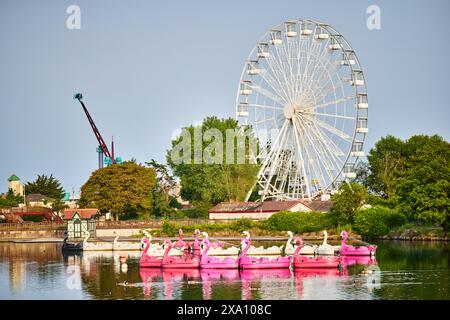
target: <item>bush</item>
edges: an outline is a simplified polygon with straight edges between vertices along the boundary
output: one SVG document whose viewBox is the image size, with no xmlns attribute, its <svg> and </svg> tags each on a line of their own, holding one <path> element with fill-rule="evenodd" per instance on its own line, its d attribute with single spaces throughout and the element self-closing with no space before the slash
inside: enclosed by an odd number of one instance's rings
<svg viewBox="0 0 450 320">
<path fill-rule="evenodd" d="M 353 227 L 356 232 L 363 236 L 367 236 L 371 237 L 376 236 L 380 236 L 388 234 L 391 229 L 398 227 L 406 223 L 406 217 L 394 209 L 389 208 L 381 206 L 377 206 L 369 209 L 360 210 L 355 214 Z"/>
<path fill-rule="evenodd" d="M 242 218 L 234 222 L 232 222 L 229 226 L 229 228 L 234 231 L 240 231 L 242 232 L 251 229 L 257 223 L 255 223 L 250 219 L 246 218 Z"/>
<path fill-rule="evenodd" d="M 280 212 L 273 215 L 266 221 L 260 227 L 270 230 L 287 231 L 292 231 L 296 233 L 315 232 L 323 230 L 333 226 L 334 219 L 333 215 L 327 213 L 309 212 Z"/>
</svg>

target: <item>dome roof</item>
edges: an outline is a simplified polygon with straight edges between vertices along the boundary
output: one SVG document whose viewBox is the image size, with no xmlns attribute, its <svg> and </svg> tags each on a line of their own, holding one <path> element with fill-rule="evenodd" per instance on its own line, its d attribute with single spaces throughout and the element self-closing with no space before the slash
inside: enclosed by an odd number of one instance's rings
<svg viewBox="0 0 450 320">
<path fill-rule="evenodd" d="M 20 178 L 14 174 L 12 175 L 8 178 L 8 180 L 9 182 L 14 181 L 20 181 Z"/>
</svg>

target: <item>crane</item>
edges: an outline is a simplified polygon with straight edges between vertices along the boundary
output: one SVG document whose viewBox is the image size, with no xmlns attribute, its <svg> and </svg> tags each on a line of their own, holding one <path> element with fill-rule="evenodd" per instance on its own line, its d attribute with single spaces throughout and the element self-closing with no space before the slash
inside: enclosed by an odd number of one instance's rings
<svg viewBox="0 0 450 320">
<path fill-rule="evenodd" d="M 99 144 L 96 150 L 98 154 L 98 161 L 99 169 L 103 167 L 104 163 L 109 164 L 117 163 L 121 161 L 120 157 L 116 158 L 114 156 L 114 143 L 113 138 L 111 144 L 111 153 L 107 146 L 98 129 L 88 111 L 83 101 L 82 102 L 83 97 L 81 93 L 77 93 L 76 93 L 73 98 L 79 101 L 87 117 L 96 138 Z M 104 160 L 104 155 L 106 157 Z"/>
</svg>

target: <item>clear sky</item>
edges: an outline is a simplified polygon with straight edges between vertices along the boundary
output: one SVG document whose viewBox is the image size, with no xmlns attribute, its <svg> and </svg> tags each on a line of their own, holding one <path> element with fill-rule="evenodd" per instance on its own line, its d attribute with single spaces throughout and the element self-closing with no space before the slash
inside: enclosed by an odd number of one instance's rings
<svg viewBox="0 0 450 320">
<path fill-rule="evenodd" d="M 195 0 L 163 1 L 48 1 L 0 0 L 0 191 L 7 191 L 7 177 L 13 172 L 26 181 L 33 180 L 37 174 L 54 174 L 68 191 L 79 189 L 97 167 L 96 140 L 78 102 L 72 99 L 74 92 L 83 92 L 86 104 L 106 141 L 114 135 L 116 154 L 125 159 L 136 158 L 140 163 L 154 158 L 163 162 L 174 130 L 209 116 L 234 117 L 236 90 L 245 60 L 259 38 L 270 28 L 288 19 L 310 18 L 329 23 L 345 36 L 357 53 L 365 73 L 370 101 L 369 130 L 365 146 L 367 152 L 380 137 L 391 134 L 404 139 L 414 134 L 438 134 L 449 140 L 450 134 L 449 123 L 450 27 L 450 1 L 363 1 L 263 0 L 231 1 Z M 73 3 L 81 8 L 81 30 L 70 30 L 66 27 L 67 7 Z M 381 30 L 369 30 L 366 25 L 368 5 L 377 4 L 381 10 Z"/>
</svg>

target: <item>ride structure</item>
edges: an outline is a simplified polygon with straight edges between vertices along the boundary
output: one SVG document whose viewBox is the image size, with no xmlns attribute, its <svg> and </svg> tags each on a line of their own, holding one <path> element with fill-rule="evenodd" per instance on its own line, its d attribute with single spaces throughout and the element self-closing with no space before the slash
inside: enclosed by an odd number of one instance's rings
<svg viewBox="0 0 450 320">
<path fill-rule="evenodd" d="M 258 42 L 249 55 L 242 72 L 236 96 L 235 116 L 243 128 L 251 127 L 255 136 L 260 142 L 259 154 L 250 154 L 250 160 L 261 165 L 256 184 L 259 190 L 260 200 L 311 200 L 323 194 L 333 193 L 341 182 L 356 177 L 355 167 L 358 159 L 364 156 L 363 146 L 368 127 L 368 96 L 363 70 L 354 50 L 343 36 L 331 26 L 325 23 L 307 19 L 286 21 L 269 30 Z M 247 202 L 255 186 L 251 187 L 247 195 Z"/>
<path fill-rule="evenodd" d="M 83 101 L 83 97 L 81 93 L 77 93 L 74 95 L 74 99 L 79 101 L 85 113 L 90 125 L 99 144 L 96 150 L 98 154 L 98 165 L 99 169 L 104 167 L 104 164 L 108 165 L 122 162 L 122 159 L 119 157 L 116 158 L 114 154 L 114 142 L 112 138 L 111 145 L 111 152 L 108 148 L 96 125 Z"/>
</svg>

